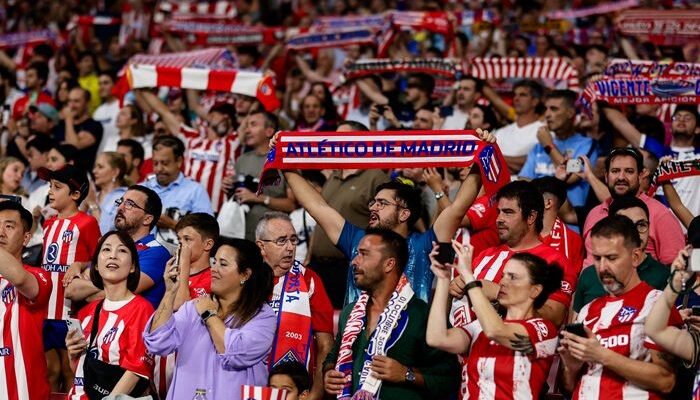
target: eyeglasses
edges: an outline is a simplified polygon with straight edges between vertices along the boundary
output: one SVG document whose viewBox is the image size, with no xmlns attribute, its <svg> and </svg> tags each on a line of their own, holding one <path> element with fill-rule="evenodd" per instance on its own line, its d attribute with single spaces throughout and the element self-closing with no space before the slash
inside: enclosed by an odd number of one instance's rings
<svg viewBox="0 0 700 400">
<path fill-rule="evenodd" d="M 299 238 L 296 236 L 293 236 L 289 237 L 280 237 L 276 239 L 272 240 L 268 239 L 258 239 L 264 242 L 270 242 L 275 244 L 276 245 L 281 247 L 286 245 L 287 243 L 288 242 L 295 246 L 300 242 Z"/>
<path fill-rule="evenodd" d="M 392 203 L 382 199 L 371 199 L 368 203 L 368 208 L 371 208 L 370 209 L 375 205 L 377 205 L 377 209 L 380 210 L 384 209 L 386 206 L 390 205 L 394 206 L 398 208 L 407 208 L 397 203 Z"/>
<path fill-rule="evenodd" d="M 124 203 L 124 207 L 128 210 L 132 210 L 135 208 L 143 211 L 146 212 L 145 208 L 142 207 L 138 205 L 133 201 L 129 199 L 125 200 L 122 198 L 115 200 L 115 205 L 118 207 Z"/>
<path fill-rule="evenodd" d="M 643 233 L 647 232 L 650 226 L 649 222 L 644 220 L 640 220 L 640 221 L 635 222 L 635 224 L 639 233 Z"/>
</svg>

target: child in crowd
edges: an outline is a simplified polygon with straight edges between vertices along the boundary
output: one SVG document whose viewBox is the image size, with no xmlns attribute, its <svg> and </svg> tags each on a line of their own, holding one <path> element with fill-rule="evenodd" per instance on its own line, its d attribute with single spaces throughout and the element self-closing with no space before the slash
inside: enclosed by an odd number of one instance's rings
<svg viewBox="0 0 700 400">
<path fill-rule="evenodd" d="M 177 308 L 188 300 L 208 295 L 211 291 L 210 287 L 211 283 L 210 252 L 219 234 L 219 228 L 216 218 L 206 213 L 192 213 L 186 215 L 179 220 L 175 228 L 181 248 L 179 257 L 180 279 L 180 287 L 176 296 L 175 307 Z"/>
<path fill-rule="evenodd" d="M 287 391 L 286 400 L 305 400 L 309 396 L 311 385 L 311 381 L 307 371 L 304 365 L 295 361 L 281 363 L 272 368 L 269 374 L 268 382 L 269 386 L 278 389 L 283 389 Z"/>
<path fill-rule="evenodd" d="M 42 168 L 38 171 L 40 178 L 49 182 L 48 205 L 58 213 L 44 222 L 44 247 L 42 259 L 42 268 L 51 274 L 53 286 L 43 330 L 43 337 L 51 386 L 53 391 L 60 391 L 62 378 L 63 388 L 70 388 L 73 384 L 73 374 L 70 368 L 65 345 L 67 330 L 65 319 L 69 317 L 71 306 L 70 300 L 64 298 L 63 277 L 69 266 L 75 263 L 89 263 L 101 236 L 98 224 L 94 217 L 79 211 L 78 207 L 88 194 L 89 185 L 86 173 L 79 168 L 72 165 L 65 165 L 61 169 L 53 170 Z"/>
</svg>

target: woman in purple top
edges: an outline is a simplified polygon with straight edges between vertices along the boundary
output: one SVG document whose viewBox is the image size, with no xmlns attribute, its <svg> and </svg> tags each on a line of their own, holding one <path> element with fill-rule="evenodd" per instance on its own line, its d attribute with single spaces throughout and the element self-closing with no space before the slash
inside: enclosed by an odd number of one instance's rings
<svg viewBox="0 0 700 400">
<path fill-rule="evenodd" d="M 206 390 L 207 400 L 224 399 L 239 399 L 242 384 L 266 386 L 268 376 L 267 361 L 276 327 L 275 312 L 266 304 L 273 287 L 271 269 L 264 264 L 258 248 L 253 242 L 237 239 L 220 238 L 216 247 L 214 261 L 211 271 L 211 297 L 203 297 L 186 303 L 176 312 L 172 311 L 178 284 L 177 266 L 171 265 L 165 273 L 166 292 L 143 335 L 147 349 L 153 354 L 164 355 L 177 351 L 176 367 L 166 399 L 192 399 L 198 390 Z"/>
</svg>

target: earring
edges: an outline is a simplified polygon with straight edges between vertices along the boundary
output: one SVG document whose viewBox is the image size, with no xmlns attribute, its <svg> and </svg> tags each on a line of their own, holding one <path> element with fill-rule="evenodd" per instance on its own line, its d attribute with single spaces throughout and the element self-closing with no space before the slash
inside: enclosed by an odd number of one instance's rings
<svg viewBox="0 0 700 400">
<path fill-rule="evenodd" d="M 246 280 L 245 279 L 241 279 L 240 284 L 243 285 L 245 284 Z"/>
<path fill-rule="evenodd" d="M 116 176 L 113 176 L 112 180 L 111 181 L 112 183 L 116 182 Z"/>
</svg>

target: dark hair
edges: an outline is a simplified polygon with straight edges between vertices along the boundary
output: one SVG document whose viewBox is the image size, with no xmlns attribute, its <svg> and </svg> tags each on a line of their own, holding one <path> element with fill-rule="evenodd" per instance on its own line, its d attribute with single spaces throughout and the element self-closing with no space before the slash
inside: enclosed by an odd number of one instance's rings
<svg viewBox="0 0 700 400">
<path fill-rule="evenodd" d="M 132 159 L 138 159 L 143 161 L 145 156 L 145 152 L 143 146 L 137 141 L 133 139 L 122 139 L 117 142 L 117 147 L 121 146 L 128 147 L 132 157 Z"/>
<path fill-rule="evenodd" d="M 527 253 L 515 253 L 510 259 L 522 262 L 527 268 L 531 284 L 536 285 L 541 285 L 543 288 L 542 292 L 534 299 L 534 306 L 537 310 L 542 307 L 552 293 L 560 289 L 563 276 L 563 271 L 561 267 L 557 265 L 550 265 L 543 259 L 535 255 Z"/>
<path fill-rule="evenodd" d="M 300 173 L 306 180 L 313 184 L 315 184 L 322 188 L 325 184 L 326 180 L 326 176 L 321 172 L 317 170 L 304 170 Z"/>
<path fill-rule="evenodd" d="M 545 98 L 546 100 L 555 99 L 561 99 L 568 108 L 575 109 L 578 97 L 577 93 L 571 90 L 565 89 L 559 90 L 554 90 L 548 93 Z"/>
<path fill-rule="evenodd" d="M 320 85 L 323 89 L 324 95 L 324 99 L 321 101 L 324 112 L 323 116 L 324 120 L 332 122 L 338 121 L 340 118 L 337 111 L 337 108 L 334 102 L 332 93 L 330 91 L 328 86 L 322 82 L 314 82 L 311 86 L 311 88 L 316 85 Z"/>
<path fill-rule="evenodd" d="M 472 75 L 464 75 L 458 80 L 461 81 L 466 80 L 470 80 L 474 82 L 475 84 L 475 88 L 476 92 L 481 92 L 483 89 L 484 83 L 482 79 L 477 78 Z"/>
<path fill-rule="evenodd" d="M 626 156 L 634 158 L 636 162 L 637 168 L 637 172 L 641 173 L 644 167 L 643 162 L 643 156 L 639 150 L 633 147 L 617 147 L 612 149 L 606 158 L 604 164 L 606 173 L 609 172 L 611 161 L 616 157 L 622 156 Z"/>
<path fill-rule="evenodd" d="M 342 125 L 348 125 L 354 131 L 360 131 L 365 132 L 369 131 L 368 127 L 361 123 L 356 121 L 350 120 L 341 120 L 338 124 L 338 128 Z"/>
<path fill-rule="evenodd" d="M 160 136 L 154 140 L 152 147 L 153 151 L 157 150 L 161 147 L 166 147 L 171 148 L 176 159 L 184 157 L 185 147 L 182 141 L 178 138 L 174 136 L 167 135 L 165 136 Z"/>
<path fill-rule="evenodd" d="M 500 123 L 498 118 L 492 106 L 488 105 L 477 104 L 473 107 L 480 109 L 484 115 L 484 122 L 488 123 L 489 125 L 488 129 L 492 131 L 500 127 Z"/>
<path fill-rule="evenodd" d="M 279 130 L 279 118 L 275 114 L 270 112 L 263 109 L 257 109 L 249 113 L 249 115 L 262 114 L 264 121 L 264 128 L 272 128 L 275 133 Z"/>
<path fill-rule="evenodd" d="M 648 207 L 642 200 L 635 196 L 629 195 L 624 196 L 620 197 L 613 200 L 609 207 L 608 214 L 609 216 L 616 215 L 618 211 L 637 207 L 642 209 L 648 220 L 650 215 Z"/>
<path fill-rule="evenodd" d="M 140 137 L 145 136 L 147 132 L 147 128 L 144 120 L 143 113 L 141 109 L 135 105 L 131 104 L 127 104 L 123 106 L 129 109 L 131 114 L 131 119 L 136 120 L 136 124 L 132 127 L 132 132 L 133 136 Z"/>
<path fill-rule="evenodd" d="M 406 239 L 404 237 L 390 229 L 384 229 L 370 228 L 365 231 L 365 237 L 372 235 L 380 237 L 383 244 L 382 254 L 387 258 L 395 258 L 398 267 L 398 271 L 402 273 L 404 270 L 408 261 L 408 247 Z"/>
<path fill-rule="evenodd" d="M 538 82 L 534 80 L 530 79 L 525 79 L 516 82 L 513 86 L 513 92 L 518 88 L 523 87 L 529 89 L 532 96 L 537 99 L 542 99 L 544 94 L 544 87 Z"/>
<path fill-rule="evenodd" d="M 68 144 L 55 144 L 52 148 L 59 152 L 63 156 L 67 163 L 76 161 L 78 154 L 78 149 L 74 145 Z"/>
<path fill-rule="evenodd" d="M 140 267 L 138 253 L 133 239 L 125 232 L 114 230 L 108 232 L 101 237 L 92 258 L 92 266 L 90 269 L 90 279 L 94 286 L 103 291 L 104 287 L 102 278 L 97 270 L 99 254 L 106 240 L 111 236 L 116 235 L 119 239 L 127 248 L 131 256 L 134 271 L 129 273 L 127 280 L 127 289 L 132 292 L 134 292 L 138 286 L 140 278 Z"/>
<path fill-rule="evenodd" d="M 390 190 L 394 191 L 396 200 L 404 207 L 410 211 L 410 215 L 407 221 L 408 226 L 411 227 L 417 222 L 421 215 L 422 206 L 420 194 L 414 187 L 395 181 L 391 181 L 378 185 L 375 191 L 375 195 L 382 190 Z"/>
<path fill-rule="evenodd" d="M 153 220 L 149 227 L 152 230 L 156 225 L 162 213 L 162 203 L 161 199 L 157 193 L 151 189 L 141 185 L 132 185 L 127 188 L 127 191 L 130 190 L 138 191 L 146 195 L 146 202 L 144 208 L 145 213 L 153 216 Z"/>
<path fill-rule="evenodd" d="M 305 366 L 299 362 L 295 361 L 285 361 L 274 366 L 269 373 L 269 378 L 275 375 L 286 375 L 292 380 L 299 393 L 310 390 L 311 388 L 311 380 Z"/>
<path fill-rule="evenodd" d="M 499 189 L 496 195 L 496 200 L 500 200 L 501 198 L 517 200 L 518 206 L 520 207 L 524 222 L 533 213 L 536 213 L 535 226 L 536 233 L 540 233 L 543 228 L 544 201 L 542 196 L 533 183 L 525 181 L 514 181 L 505 185 Z"/>
<path fill-rule="evenodd" d="M 695 120 L 696 124 L 696 126 L 700 126 L 700 116 L 698 112 L 698 108 L 697 105 L 691 104 L 679 104 L 675 109 L 673 113 L 673 117 L 674 116 L 679 112 L 683 111 L 692 114 Z"/>
<path fill-rule="evenodd" d="M 559 206 L 563 205 L 567 199 L 567 191 L 566 184 L 562 181 L 554 177 L 550 176 L 546 176 L 538 178 L 531 180 L 532 183 L 542 195 L 548 193 L 556 197 L 558 201 Z"/>
<path fill-rule="evenodd" d="M 219 102 L 211 107 L 208 113 L 216 112 L 222 114 L 226 116 L 230 119 L 232 123 L 236 121 L 236 111 L 235 107 L 231 104 L 226 102 Z"/>
<path fill-rule="evenodd" d="M 103 70 L 98 74 L 98 78 L 100 76 L 105 76 L 109 77 L 113 84 L 114 83 L 116 82 L 116 74 L 111 70 Z"/>
<path fill-rule="evenodd" d="M 264 263 L 260 250 L 254 242 L 248 240 L 223 237 L 219 237 L 215 246 L 212 250 L 213 255 L 223 246 L 228 246 L 234 248 L 236 255 L 236 262 L 238 266 L 238 272 L 241 274 L 249 269 L 251 272 L 250 276 L 242 287 L 242 291 L 238 300 L 233 304 L 229 310 L 225 310 L 227 316 L 233 314 L 237 316 L 237 321 L 232 328 L 238 328 L 244 325 L 252 319 L 267 302 L 268 298 L 272 294 L 273 284 L 273 278 L 272 269 Z"/>
<path fill-rule="evenodd" d="M 13 211 L 17 211 L 19 215 L 20 219 L 22 223 L 23 232 L 26 233 L 31 232 L 34 220 L 31 212 L 24 208 L 20 202 L 10 200 L 0 201 L 0 211 L 4 211 L 8 210 Z"/>
<path fill-rule="evenodd" d="M 91 101 L 92 96 L 90 92 L 90 91 L 87 90 L 79 86 L 78 86 L 70 89 L 69 88 L 69 92 L 74 90 L 78 90 L 82 92 L 83 96 L 85 102 L 88 103 Z"/>
<path fill-rule="evenodd" d="M 414 73 L 409 75 L 408 79 L 414 79 L 418 81 L 418 85 L 420 89 L 426 93 L 429 98 L 431 96 L 435 86 L 435 79 L 430 75 L 426 73 L 418 72 L 420 73 Z"/>
<path fill-rule="evenodd" d="M 641 239 L 637 227 L 628 217 L 621 215 L 612 215 L 604 218 L 594 225 L 591 231 L 591 237 L 602 237 L 610 239 L 616 236 L 621 236 L 624 240 L 625 247 L 630 248 L 637 248 L 641 246 Z"/>
<path fill-rule="evenodd" d="M 42 43 L 37 45 L 32 49 L 33 56 L 39 56 L 45 58 L 47 61 L 54 57 L 54 51 L 51 45 L 50 45 L 46 43 Z"/>
<path fill-rule="evenodd" d="M 180 219 L 176 224 L 175 231 L 178 232 L 187 227 L 191 227 L 201 235 L 203 239 L 211 239 L 216 240 L 219 235 L 219 226 L 216 218 L 209 214 L 200 212 L 187 214 Z"/>
<path fill-rule="evenodd" d="M 596 50 L 602 53 L 606 54 L 608 53 L 608 49 L 604 46 L 599 44 L 594 44 L 592 45 L 591 45 L 586 48 L 586 52 L 590 51 L 591 50 Z"/>
<path fill-rule="evenodd" d="M 39 79 L 42 80 L 44 85 L 47 83 L 49 74 L 49 67 L 47 63 L 38 61 L 30 63 L 26 70 L 30 70 L 31 69 L 35 70 Z"/>
<path fill-rule="evenodd" d="M 645 134 L 649 137 L 653 138 L 662 143 L 664 142 L 666 133 L 664 124 L 657 118 L 652 116 L 642 115 L 637 115 L 631 122 L 636 129 L 641 133 Z"/>
<path fill-rule="evenodd" d="M 41 134 L 36 135 L 26 143 L 27 150 L 32 147 L 36 149 L 39 153 L 46 153 L 55 147 L 55 141 L 49 136 Z"/>
</svg>

